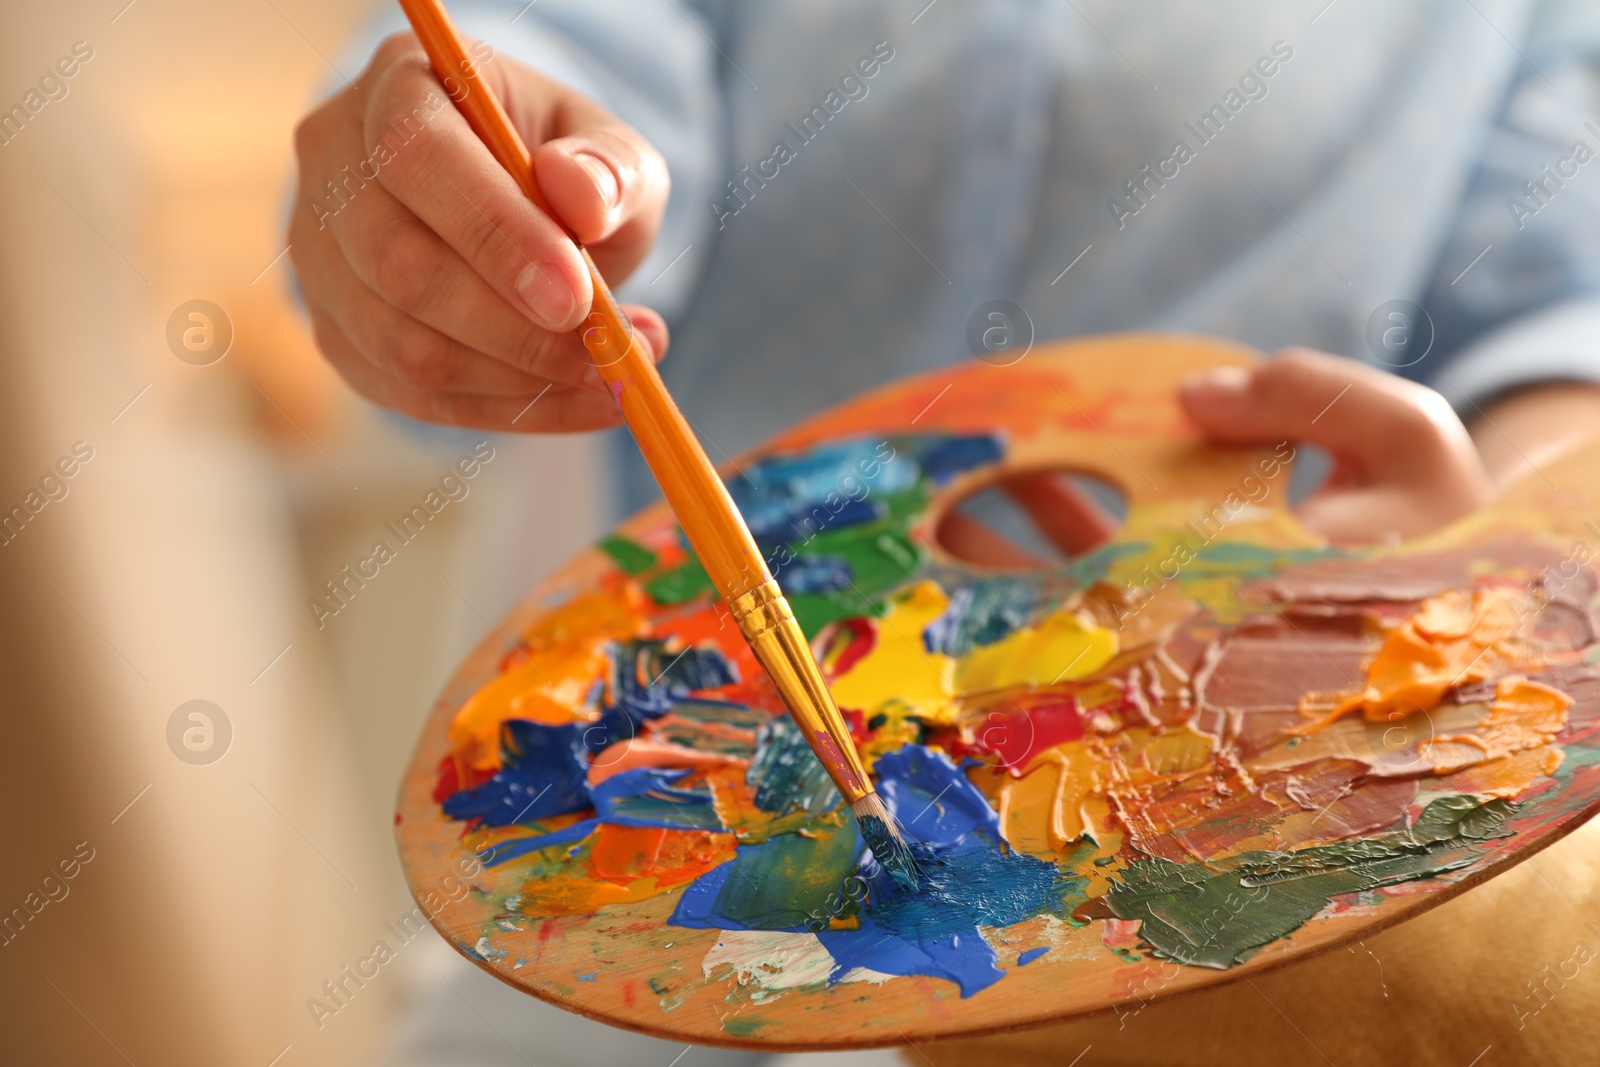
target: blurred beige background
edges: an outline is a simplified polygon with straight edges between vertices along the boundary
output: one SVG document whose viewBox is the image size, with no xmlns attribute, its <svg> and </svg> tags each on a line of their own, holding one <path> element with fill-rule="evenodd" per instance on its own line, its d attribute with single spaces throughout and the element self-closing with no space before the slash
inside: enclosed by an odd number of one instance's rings
<svg viewBox="0 0 1600 1067">
<path fill-rule="evenodd" d="M 319 632 L 305 600 L 369 548 L 481 435 L 418 432 L 357 401 L 320 362 L 292 299 L 282 223 L 291 174 L 291 131 L 374 6 L 357 0 L 135 0 L 9 5 L 0 14 L 0 110 L 11 108 L 80 40 L 94 55 L 0 152 L 0 511 L 9 512 L 79 440 L 94 456 L 0 551 L 0 690 L 6 771 L 0 775 L 0 917 L 13 916 L 0 941 L 0 1061 L 33 1064 L 353 1064 L 368 1060 L 415 989 L 451 955 L 435 937 L 413 941 L 318 1029 L 306 1002 L 364 955 L 410 905 L 390 846 L 392 793 L 420 718 L 458 655 L 544 571 L 597 532 L 605 514 L 596 440 L 495 440 L 496 458 L 455 502 Z M 175 357 L 164 336 L 172 310 L 192 299 L 212 300 L 231 318 L 236 339 L 220 363 L 195 367 Z M 223 759 L 194 766 L 168 748 L 168 720 L 179 705 L 198 698 L 222 708 L 234 735 Z M 70 880 L 44 878 L 85 841 L 94 855 Z"/>
</svg>

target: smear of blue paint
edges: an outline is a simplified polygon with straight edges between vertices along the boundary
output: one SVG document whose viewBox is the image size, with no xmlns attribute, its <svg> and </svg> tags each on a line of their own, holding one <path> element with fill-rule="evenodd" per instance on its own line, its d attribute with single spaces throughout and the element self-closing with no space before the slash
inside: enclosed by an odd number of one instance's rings
<svg viewBox="0 0 1600 1067">
<path fill-rule="evenodd" d="M 601 729 L 591 728 L 586 742 L 595 752 L 613 743 L 636 735 L 639 725 L 670 713 L 675 702 L 689 697 L 693 692 L 717 689 L 738 681 L 738 673 L 733 663 L 716 648 L 692 646 L 672 653 L 662 641 L 643 640 L 619 643 L 608 648 L 611 665 L 613 704 L 602 709 Z"/>
<path fill-rule="evenodd" d="M 1050 951 L 1049 945 L 1028 950 L 1019 954 L 1017 962 L 1019 966 L 1025 966 Z"/>
<path fill-rule="evenodd" d="M 631 827 L 656 827 L 669 829 L 723 831 L 725 827 L 713 807 L 712 794 L 708 788 L 679 789 L 674 784 L 692 772 L 685 769 L 638 768 L 614 774 L 592 790 L 592 797 L 599 822 Z"/>
<path fill-rule="evenodd" d="M 996 843 L 1001 839 L 998 816 L 986 797 L 946 755 L 912 743 L 878 758 L 874 769 L 879 777 L 878 792 L 896 815 L 908 839 L 938 851 L 962 846 L 976 833 Z"/>
<path fill-rule="evenodd" d="M 937 482 L 946 481 L 955 474 L 978 467 L 999 462 L 1005 452 L 1000 438 L 993 434 L 976 434 L 972 435 L 954 435 L 932 438 L 915 449 L 916 458 L 924 475 Z"/>
<path fill-rule="evenodd" d="M 535 851 L 559 845 L 569 845 L 581 842 L 600 826 L 599 819 L 585 819 L 563 829 L 532 837 L 511 839 L 479 851 L 478 856 L 485 865 L 492 867 Z"/>
<path fill-rule="evenodd" d="M 604 705 L 598 722 L 550 725 L 510 719 L 501 726 L 502 766 L 486 783 L 453 794 L 441 804 L 445 814 L 456 819 L 480 818 L 485 826 L 498 827 L 581 811 L 593 803 L 587 783 L 588 753 L 601 751 L 615 743 L 637 736 L 643 722 L 669 714 L 677 702 L 691 699 L 696 691 L 717 689 L 739 680 L 733 663 L 717 649 L 694 647 L 671 653 L 661 641 L 631 641 L 607 646 L 614 702 Z M 672 798 L 691 806 L 699 803 L 699 798 Z M 700 828 L 721 829 L 720 820 Z M 623 825 L 664 825 L 654 822 Z"/>
<path fill-rule="evenodd" d="M 1035 582 L 1021 579 L 1001 578 L 964 585 L 954 591 L 944 612 L 926 627 L 923 634 L 924 644 L 930 652 L 956 657 L 966 654 L 975 648 L 996 643 L 1027 623 L 1038 600 L 1038 588 Z"/>
<path fill-rule="evenodd" d="M 894 458 L 882 439 L 857 438 L 814 447 L 802 453 L 784 453 L 763 458 L 727 480 L 728 488 L 757 541 L 765 545 L 784 543 L 806 535 L 808 529 L 846 527 L 885 517 L 888 509 L 875 497 L 910 487 L 918 478 L 917 464 Z"/>
<path fill-rule="evenodd" d="M 512 719 L 502 725 L 502 767 L 489 780 L 473 788 L 457 792 L 443 801 L 443 813 L 455 819 L 480 818 L 486 826 L 496 827 L 580 811 L 589 806 L 587 749 L 583 734 L 584 724 L 547 725 Z"/>
<path fill-rule="evenodd" d="M 772 572 L 786 596 L 811 593 L 818 594 L 846 588 L 852 583 L 854 575 L 848 559 L 834 555 L 797 554 L 773 560 Z"/>
<path fill-rule="evenodd" d="M 814 930 L 837 962 L 832 981 L 857 966 L 892 975 L 926 975 L 955 981 L 965 998 L 1003 978 L 995 951 L 980 935 L 979 926 L 1007 926 L 1044 912 L 1062 913 L 1075 880 L 1049 863 L 1001 847 L 997 815 L 984 796 L 947 757 L 917 744 L 878 758 L 879 791 L 913 842 L 926 877 L 915 892 L 900 890 L 863 847 L 851 823 L 836 832 L 853 834 L 843 842 L 856 858 L 853 867 L 825 884 L 799 878 L 788 884 L 771 884 L 772 856 L 788 856 L 796 844 L 776 839 L 754 846 L 741 846 L 735 859 L 702 876 L 687 888 L 669 922 L 682 927 L 795 931 Z M 853 913 L 850 905 L 840 906 L 852 876 L 869 888 Z M 860 926 L 853 930 L 818 929 L 817 920 L 853 914 Z M 745 891 L 743 886 L 754 879 L 762 891 Z M 817 844 L 819 857 L 827 853 L 825 844 Z"/>
<path fill-rule="evenodd" d="M 597 982 L 597 972 L 590 972 L 585 974 L 577 975 L 576 979 L 581 982 Z"/>
</svg>

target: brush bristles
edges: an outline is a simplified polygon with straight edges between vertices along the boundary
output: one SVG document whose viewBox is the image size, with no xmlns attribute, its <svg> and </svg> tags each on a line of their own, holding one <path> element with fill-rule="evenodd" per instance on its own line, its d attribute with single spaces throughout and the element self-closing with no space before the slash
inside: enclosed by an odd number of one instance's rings
<svg viewBox="0 0 1600 1067">
<path fill-rule="evenodd" d="M 864 838 L 879 864 L 893 879 L 898 886 L 907 891 L 916 891 L 921 885 L 921 871 L 894 816 L 876 793 L 870 793 L 850 805 Z"/>
</svg>

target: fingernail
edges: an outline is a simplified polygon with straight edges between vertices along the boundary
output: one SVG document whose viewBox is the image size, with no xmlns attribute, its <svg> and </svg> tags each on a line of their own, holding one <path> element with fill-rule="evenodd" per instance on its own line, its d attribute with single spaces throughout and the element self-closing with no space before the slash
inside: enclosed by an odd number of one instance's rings
<svg viewBox="0 0 1600 1067">
<path fill-rule="evenodd" d="M 557 270 L 547 265 L 529 264 L 518 277 L 516 287 L 536 322 L 548 330 L 559 330 L 567 327 L 576 306 L 576 295 Z"/>
<path fill-rule="evenodd" d="M 1215 368 L 1192 375 L 1184 380 L 1181 387 L 1185 394 L 1204 403 L 1220 406 L 1236 405 L 1244 401 L 1253 375 L 1248 368 L 1233 366 Z"/>
<path fill-rule="evenodd" d="M 591 153 L 581 151 L 574 154 L 574 158 L 592 176 L 608 210 L 615 209 L 620 199 L 620 188 L 615 174 L 609 165 L 599 157 Z"/>
<path fill-rule="evenodd" d="M 580 382 L 585 388 L 604 389 L 604 379 L 595 366 L 591 365 L 585 368 L 580 377 Z"/>
</svg>

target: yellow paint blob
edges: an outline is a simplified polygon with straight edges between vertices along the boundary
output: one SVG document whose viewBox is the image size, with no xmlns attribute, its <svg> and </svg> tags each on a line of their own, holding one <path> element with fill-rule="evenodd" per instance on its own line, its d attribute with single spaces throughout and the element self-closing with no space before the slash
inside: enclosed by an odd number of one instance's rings
<svg viewBox="0 0 1600 1067">
<path fill-rule="evenodd" d="M 1021 627 L 994 644 L 976 648 L 960 658 L 955 671 L 956 690 L 963 695 L 1015 686 L 1048 686 L 1089 676 L 1099 671 L 1116 655 L 1119 647 L 1116 631 L 1097 625 L 1090 617 L 1080 611 L 1060 609 L 1045 617 L 1036 627 Z"/>
<path fill-rule="evenodd" d="M 887 612 L 876 624 L 876 639 L 873 648 L 830 686 L 836 702 L 842 708 L 862 711 L 870 718 L 894 703 L 904 705 L 905 712 L 938 723 L 952 722 L 955 662 L 951 657 L 928 651 L 922 635 L 927 626 L 944 612 L 950 600 L 936 582 L 923 580 L 892 601 Z"/>
<path fill-rule="evenodd" d="M 922 581 L 893 601 L 884 617 L 875 623 L 876 639 L 874 647 L 831 685 L 838 705 L 874 716 L 883 713 L 894 723 L 914 715 L 938 726 L 955 723 L 960 697 L 1013 687 L 1044 687 L 1086 677 L 1103 668 L 1119 651 L 1116 632 L 1098 624 L 1085 611 L 1061 609 L 1050 614 L 1036 626 L 1019 628 L 996 643 L 974 649 L 957 659 L 927 650 L 923 631 L 948 608 L 949 598 L 935 582 Z"/>
</svg>

